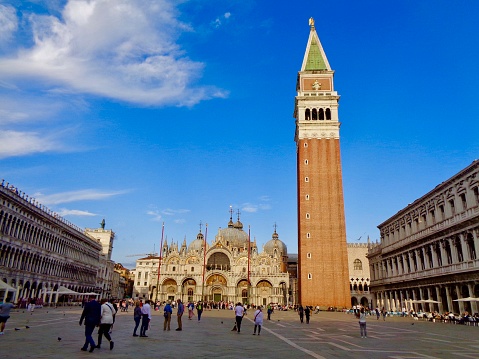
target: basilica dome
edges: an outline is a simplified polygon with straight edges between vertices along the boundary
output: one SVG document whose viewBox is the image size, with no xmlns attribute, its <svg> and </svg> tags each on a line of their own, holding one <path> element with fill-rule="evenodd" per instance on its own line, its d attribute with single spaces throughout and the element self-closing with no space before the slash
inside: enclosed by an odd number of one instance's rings
<svg viewBox="0 0 479 359">
<path fill-rule="evenodd" d="M 196 250 L 200 252 L 202 251 L 205 242 L 203 234 L 200 232 L 199 232 L 196 239 L 190 243 L 190 244 L 188 247 L 188 251 Z M 208 248 L 208 245 L 205 246 Z"/>
<path fill-rule="evenodd" d="M 228 246 L 241 248 L 248 247 L 248 239 L 249 241 L 248 234 L 243 230 L 243 226 L 238 217 L 238 221 L 234 224 L 231 217 L 227 228 L 219 229 L 218 234 L 216 239 L 219 240 L 221 239 L 224 244 Z"/>
<path fill-rule="evenodd" d="M 267 242 L 264 246 L 264 252 L 269 254 L 272 255 L 274 254 L 274 250 L 277 249 L 278 254 L 281 255 L 286 256 L 287 254 L 287 247 L 284 242 L 280 241 L 278 235 L 275 229 L 275 231 L 272 236 L 272 239 Z"/>
</svg>

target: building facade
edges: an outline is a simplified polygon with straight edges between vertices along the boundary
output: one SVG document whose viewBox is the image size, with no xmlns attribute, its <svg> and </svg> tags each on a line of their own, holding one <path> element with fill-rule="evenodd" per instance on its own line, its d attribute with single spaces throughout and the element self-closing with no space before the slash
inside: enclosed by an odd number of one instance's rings
<svg viewBox="0 0 479 359">
<path fill-rule="evenodd" d="M 372 298 L 369 288 L 370 286 L 370 273 L 369 262 L 367 257 L 368 249 L 370 246 L 368 237 L 368 243 L 347 243 L 348 255 L 348 265 L 349 271 L 351 306 L 360 305 L 371 308 L 373 307 Z"/>
<path fill-rule="evenodd" d="M 249 234 L 243 230 L 243 225 L 239 220 L 234 224 L 231 217 L 227 228 L 220 228 L 212 243 L 208 245 L 206 236 L 200 231 L 195 239 L 187 247 L 186 238 L 180 247 L 177 243 L 164 244 L 160 256 L 151 255 L 137 260 L 135 271 L 134 297 L 151 299 L 157 301 L 161 301 L 181 299 L 185 301 L 196 301 L 201 300 L 219 302 L 239 302 L 265 305 L 269 303 L 288 304 L 289 276 L 287 270 L 287 248 L 275 231 L 271 239 L 264 246 L 263 251 L 259 252 L 255 241 L 250 241 Z"/>
<path fill-rule="evenodd" d="M 318 305 L 324 307 L 348 307 L 350 303 L 348 283 L 348 261 L 340 152 L 338 106 L 339 96 L 334 87 L 334 75 L 315 29 L 314 20 L 310 18 L 310 33 L 301 69 L 298 73 L 294 115 L 296 120 L 297 172 L 298 207 L 298 281 L 299 301 L 304 305 Z"/>
<path fill-rule="evenodd" d="M 16 303 L 19 299 L 39 298 L 45 303 L 54 303 L 60 299 L 69 299 L 60 297 L 59 288 L 65 288 L 78 292 L 92 292 L 96 290 L 97 275 L 99 267 L 99 259 L 101 244 L 78 228 L 16 188 L 2 181 L 0 188 L 0 280 L 15 289 L 14 293 L 9 294 Z M 7 293 L 0 293 L 2 301 Z"/>
<path fill-rule="evenodd" d="M 115 263 L 111 259 L 114 237 L 115 239 L 115 233 L 111 230 L 103 228 L 105 224 L 103 220 L 101 228 L 94 229 L 86 228 L 85 233 L 89 236 L 97 240 L 102 246 L 99 258 L 99 266 L 96 278 L 96 289 L 101 298 L 109 298 L 113 297 L 118 298 L 117 293 L 113 290 L 114 274 L 114 269 Z M 120 284 L 115 281 L 115 288 Z M 119 277 L 115 277 L 115 280 L 119 279 Z"/>
<path fill-rule="evenodd" d="M 478 304 L 464 299 L 470 297 L 479 297 L 479 260 L 477 256 L 479 245 L 479 159 L 449 179 L 437 185 L 434 189 L 404 208 L 378 226 L 380 233 L 380 242 L 372 245 L 368 253 L 371 275 L 371 283 L 370 288 L 376 304 L 389 310 L 398 310 L 407 309 L 461 313 L 467 310 L 471 313 L 478 313 Z"/>
</svg>

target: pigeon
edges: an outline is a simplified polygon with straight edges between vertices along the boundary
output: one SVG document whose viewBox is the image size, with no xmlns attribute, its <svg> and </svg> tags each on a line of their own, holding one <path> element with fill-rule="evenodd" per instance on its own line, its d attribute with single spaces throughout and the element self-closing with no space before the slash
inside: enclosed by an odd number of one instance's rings
<svg viewBox="0 0 479 359">
<path fill-rule="evenodd" d="M 221 324 L 223 324 L 223 321 L 221 321 Z"/>
<path fill-rule="evenodd" d="M 18 328 L 13 329 L 16 331 L 17 331 L 21 330 Z"/>
<path fill-rule="evenodd" d="M 26 329 L 29 329 L 31 327 L 27 326 L 26 325 Z"/>
<path fill-rule="evenodd" d="M 61 341 L 62 338 L 60 337 L 56 338 L 59 340 L 57 341 Z"/>
</svg>

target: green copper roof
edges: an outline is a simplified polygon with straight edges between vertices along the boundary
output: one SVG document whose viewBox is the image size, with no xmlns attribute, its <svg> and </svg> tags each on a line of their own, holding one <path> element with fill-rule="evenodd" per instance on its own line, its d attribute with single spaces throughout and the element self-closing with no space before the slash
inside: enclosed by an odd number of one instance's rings
<svg viewBox="0 0 479 359">
<path fill-rule="evenodd" d="M 315 38 L 313 37 L 311 41 L 310 47 L 307 59 L 305 70 L 327 70 L 327 67 Z"/>
</svg>

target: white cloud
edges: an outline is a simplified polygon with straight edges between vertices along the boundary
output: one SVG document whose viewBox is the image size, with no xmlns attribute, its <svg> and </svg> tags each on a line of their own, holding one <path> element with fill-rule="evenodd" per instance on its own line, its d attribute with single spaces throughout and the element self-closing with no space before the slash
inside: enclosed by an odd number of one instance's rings
<svg viewBox="0 0 479 359">
<path fill-rule="evenodd" d="M 161 212 L 165 215 L 169 215 L 182 214 L 190 212 L 190 210 L 186 209 L 176 209 L 178 210 L 168 208 L 164 210 Z"/>
<path fill-rule="evenodd" d="M 89 200 L 101 200 L 115 196 L 121 195 L 129 192 L 124 190 L 122 191 L 103 192 L 93 189 L 85 189 L 87 190 L 72 191 L 59 193 L 50 195 L 46 195 L 41 193 L 36 193 L 32 196 L 39 202 L 45 205 L 49 205 Z"/>
<path fill-rule="evenodd" d="M 63 147 L 57 140 L 54 135 L 49 135 L 43 136 L 36 132 L 26 132 L 7 130 L 2 130 L 0 133 L 0 159 L 3 158 L 28 155 L 30 154 L 61 150 Z"/>
<path fill-rule="evenodd" d="M 218 28 L 223 25 L 223 20 L 227 21 L 231 16 L 231 13 L 229 12 L 227 12 L 222 15 L 216 18 L 211 24 L 213 27 Z"/>
<path fill-rule="evenodd" d="M 152 216 L 152 220 L 155 221 L 160 221 L 162 218 L 162 216 L 158 210 L 150 210 L 146 212 L 148 215 Z"/>
<path fill-rule="evenodd" d="M 18 20 L 16 14 L 16 10 L 12 6 L 0 5 L 0 44 L 5 43 L 11 40 L 13 33 L 17 30 L 18 26 Z"/>
<path fill-rule="evenodd" d="M 96 216 L 96 214 L 86 211 L 76 210 L 60 209 L 58 212 L 59 215 L 63 217 L 68 216 Z"/>
<path fill-rule="evenodd" d="M 226 93 L 213 87 L 195 86 L 194 81 L 201 77 L 204 64 L 190 60 L 176 42 L 181 32 L 192 30 L 188 26 L 177 20 L 178 13 L 173 0 L 162 0 L 153 2 L 145 0 L 93 0 L 89 1 L 69 0 L 63 9 L 61 16 L 31 14 L 28 18 L 33 30 L 33 45 L 29 48 L 19 48 L 17 55 L 13 57 L 0 59 L 0 76 L 18 82 L 26 80 L 40 84 L 44 90 L 53 89 L 94 95 L 144 105 L 193 105 L 205 99 L 216 97 L 225 97 Z"/>
</svg>

